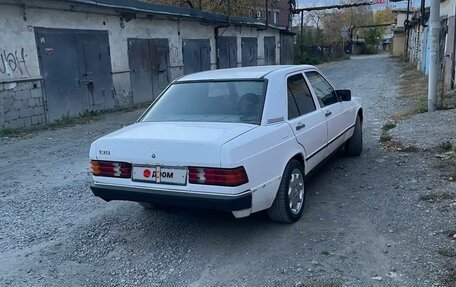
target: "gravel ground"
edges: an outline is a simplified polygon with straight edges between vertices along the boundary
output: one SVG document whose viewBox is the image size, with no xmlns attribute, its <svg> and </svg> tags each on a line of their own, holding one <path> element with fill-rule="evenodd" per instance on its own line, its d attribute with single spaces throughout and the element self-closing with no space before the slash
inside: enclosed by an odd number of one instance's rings
<svg viewBox="0 0 456 287">
<path fill-rule="evenodd" d="M 442 143 L 449 142 L 454 146 L 456 146 L 456 110 L 443 110 L 432 113 L 424 113 L 418 114 L 399 122 L 396 127 L 389 132 L 393 139 L 402 143 L 408 146 L 412 146 L 424 150 L 436 150 Z"/>
<path fill-rule="evenodd" d="M 401 69 L 394 59 L 382 56 L 373 56 L 326 64 L 321 68 L 338 87 L 352 89 L 355 96 L 362 97 L 365 108 L 365 148 L 362 157 L 351 159 L 338 154 L 308 183 L 306 209 L 302 219 L 291 226 L 271 222 L 263 212 L 238 221 L 229 214 L 190 210 L 146 211 L 135 203 L 119 202 L 106 203 L 92 195 L 89 189 L 90 178 L 87 155 L 90 142 L 102 135 L 134 121 L 142 111 L 111 115 L 102 120 L 85 125 L 33 134 L 25 138 L 2 139 L 0 147 L 0 286 L 318 286 L 456 286 L 455 243 L 450 236 L 456 225 L 455 198 L 432 196 L 436 194 L 449 194 L 456 189 L 455 183 L 441 178 L 438 170 L 432 167 L 432 158 L 424 152 L 412 153 L 389 152 L 378 143 L 382 125 L 403 106 L 395 97 Z"/>
</svg>

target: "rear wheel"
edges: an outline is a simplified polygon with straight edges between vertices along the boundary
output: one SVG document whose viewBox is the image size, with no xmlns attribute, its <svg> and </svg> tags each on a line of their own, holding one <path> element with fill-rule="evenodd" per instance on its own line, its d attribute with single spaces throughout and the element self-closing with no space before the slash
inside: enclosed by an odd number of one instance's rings
<svg viewBox="0 0 456 287">
<path fill-rule="evenodd" d="M 268 214 L 272 220 L 284 223 L 291 223 L 299 220 L 303 212 L 305 200 L 304 173 L 302 164 L 296 160 L 291 160 L 287 165 L 284 171 L 283 175 L 276 197 L 272 206 L 268 210 Z"/>
<path fill-rule="evenodd" d="M 359 116 L 357 116 L 354 132 L 351 138 L 346 142 L 345 147 L 345 153 L 350 156 L 360 156 L 362 152 L 363 143 L 362 122 Z"/>
</svg>

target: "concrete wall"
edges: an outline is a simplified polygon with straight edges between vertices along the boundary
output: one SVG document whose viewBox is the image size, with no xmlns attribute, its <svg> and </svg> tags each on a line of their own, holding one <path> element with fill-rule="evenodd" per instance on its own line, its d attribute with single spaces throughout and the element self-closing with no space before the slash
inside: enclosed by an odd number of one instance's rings
<svg viewBox="0 0 456 287">
<path fill-rule="evenodd" d="M 407 18 L 406 12 L 400 12 L 397 14 L 396 23 L 396 28 L 404 28 L 404 24 Z"/>
<path fill-rule="evenodd" d="M 22 81 L 0 84 L 0 128 L 3 124 L 3 128 L 20 128 L 42 124 L 46 122 L 44 106 L 41 87 L 39 79 L 34 81 Z"/>
<path fill-rule="evenodd" d="M 396 32 L 394 33 L 393 44 L 393 56 L 402 56 L 404 55 L 406 36 L 405 38 L 405 33 L 401 32 Z"/>
<path fill-rule="evenodd" d="M 444 91 L 448 91 L 455 88 L 456 62 L 456 48 L 455 44 L 456 40 L 456 16 L 450 16 L 447 20 L 448 28 L 448 32 L 446 36 L 446 42 L 443 60 L 444 61 L 443 70 L 443 77 L 444 81 L 443 85 Z"/>
<path fill-rule="evenodd" d="M 456 11 L 456 0 L 441 0 L 440 7 L 440 15 L 443 16 L 449 16 L 447 17 L 455 16 Z"/>
<path fill-rule="evenodd" d="M 441 18 L 448 26 L 447 33 L 445 34 L 443 51 L 442 60 L 443 67 L 442 72 L 442 83 L 444 91 L 448 91 L 454 89 L 454 75 L 456 74 L 455 65 L 455 49 L 454 42 L 456 31 L 456 23 L 454 14 L 456 5 L 456 0 L 446 0 L 441 3 Z M 410 31 L 410 37 L 408 55 L 410 62 L 415 64 L 418 70 L 428 75 L 429 69 L 430 55 L 429 28 L 423 28 L 418 22 Z"/>
<path fill-rule="evenodd" d="M 170 78 L 174 79 L 182 75 L 183 71 L 182 39 L 209 39 L 211 44 L 211 68 L 216 69 L 216 47 L 214 31 L 215 24 L 211 25 L 192 21 L 149 19 L 145 15 L 137 14 L 137 18 L 128 22 L 124 21 L 124 27 L 121 27 L 121 20 L 114 10 L 82 7 L 73 8 L 66 3 L 46 4 L 46 8 L 29 6 L 23 6 L 1 3 L 9 0 L 0 0 L 0 26 L 2 30 L 0 38 L 0 128 L 28 126 L 45 122 L 45 96 L 41 91 L 39 62 L 35 39 L 34 27 L 69 29 L 102 30 L 108 31 L 111 57 L 112 74 L 116 101 L 120 106 L 132 104 L 132 96 L 128 55 L 128 38 L 167 38 L 169 42 L 170 62 Z M 280 41 L 280 31 L 276 29 L 271 29 L 260 31 L 251 26 L 229 27 L 222 36 L 238 36 L 238 64 L 241 64 L 241 37 L 258 37 L 258 65 L 264 64 L 264 36 L 276 36 L 276 43 Z M 280 47 L 276 44 L 276 64 L 280 62 Z M 14 108 L 9 108 L 12 98 L 14 98 Z M 22 108 L 29 110 L 21 113 Z M 40 1 L 38 5 L 43 5 L 44 1 Z M 24 90 L 30 91 L 25 96 Z M 38 108 L 43 112 L 38 114 Z M 32 114 L 29 109 L 34 110 Z"/>
</svg>

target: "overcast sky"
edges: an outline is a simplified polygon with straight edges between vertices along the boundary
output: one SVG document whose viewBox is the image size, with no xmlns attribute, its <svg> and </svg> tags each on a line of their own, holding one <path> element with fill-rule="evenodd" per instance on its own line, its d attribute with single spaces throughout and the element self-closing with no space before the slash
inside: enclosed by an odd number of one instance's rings
<svg viewBox="0 0 456 287">
<path fill-rule="evenodd" d="M 299 4 L 297 4 L 301 7 L 306 6 L 320 6 L 333 4 L 337 4 L 341 2 L 340 0 L 298 0 Z M 402 2 L 391 3 L 388 5 L 392 8 L 406 8 L 407 6 L 407 1 L 400 1 Z M 419 7 L 421 1 L 419 0 L 412 0 L 413 4 L 415 7 Z M 378 9 L 382 9 L 387 5 L 375 5 L 373 7 Z M 429 0 L 426 0 L 426 1 L 428 5 Z"/>
</svg>

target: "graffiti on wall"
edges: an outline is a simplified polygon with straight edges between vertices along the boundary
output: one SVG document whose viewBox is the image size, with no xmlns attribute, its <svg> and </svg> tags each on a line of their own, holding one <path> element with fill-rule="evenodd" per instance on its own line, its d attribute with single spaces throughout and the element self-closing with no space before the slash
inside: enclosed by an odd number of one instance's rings
<svg viewBox="0 0 456 287">
<path fill-rule="evenodd" d="M 0 76 L 7 77 L 30 77 L 30 74 L 27 68 L 26 57 L 25 52 L 23 47 L 19 50 L 9 51 L 6 50 L 0 51 Z"/>
</svg>

